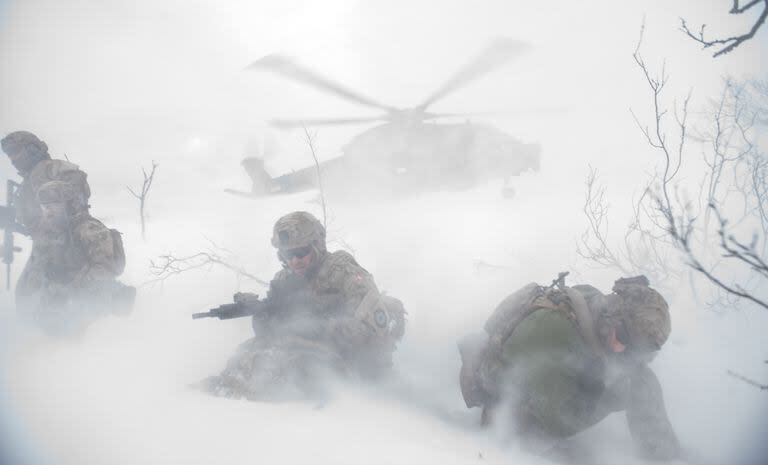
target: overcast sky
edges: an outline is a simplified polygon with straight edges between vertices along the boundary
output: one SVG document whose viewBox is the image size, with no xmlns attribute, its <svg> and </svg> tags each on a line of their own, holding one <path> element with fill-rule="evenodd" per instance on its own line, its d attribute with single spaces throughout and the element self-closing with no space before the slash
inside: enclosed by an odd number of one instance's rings
<svg viewBox="0 0 768 465">
<path fill-rule="evenodd" d="M 40 134 L 55 155 L 65 154 L 86 167 L 97 190 L 116 188 L 134 178 L 138 166 L 154 159 L 175 164 L 174 170 L 205 171 L 208 176 L 239 175 L 237 164 L 248 144 L 259 145 L 265 138 L 265 120 L 273 117 L 370 116 L 372 111 L 275 76 L 242 71 L 247 64 L 269 53 L 284 53 L 358 91 L 394 106 L 416 105 L 494 38 L 509 37 L 530 42 L 533 50 L 515 62 L 436 103 L 434 111 L 516 111 L 515 117 L 485 119 L 521 138 L 546 143 L 553 134 L 576 127 L 577 145 L 594 144 L 595 134 L 630 134 L 635 129 L 627 108 L 647 105 L 647 90 L 631 58 L 644 16 L 647 26 L 643 50 L 649 63 L 657 68 L 666 58 L 672 98 L 693 87 L 701 102 L 715 90 L 722 74 L 759 74 L 765 36 L 745 45 L 736 53 L 714 60 L 678 31 L 680 15 L 694 24 L 707 23 L 711 31 L 730 32 L 747 24 L 743 18 L 727 18 L 723 1 L 589 1 L 583 2 L 467 1 L 283 1 L 275 2 L 143 1 L 29 1 L 0 3 L 0 96 L 0 133 L 25 128 Z M 278 132 L 273 136 L 284 152 L 268 161 L 274 175 L 306 165 L 294 133 Z M 338 156 L 341 146 L 366 127 L 322 128 L 318 138 L 323 157 Z M 567 162 L 575 157 L 550 147 L 544 151 L 545 163 Z M 600 152 L 591 154 L 591 163 L 614 154 Z"/>
</svg>

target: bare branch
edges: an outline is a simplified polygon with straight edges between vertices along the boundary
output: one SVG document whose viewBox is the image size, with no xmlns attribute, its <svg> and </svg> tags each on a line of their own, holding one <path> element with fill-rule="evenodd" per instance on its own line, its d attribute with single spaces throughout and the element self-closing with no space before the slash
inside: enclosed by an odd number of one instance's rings
<svg viewBox="0 0 768 465">
<path fill-rule="evenodd" d="M 727 374 L 744 382 L 757 388 L 761 390 L 768 390 L 768 384 L 761 384 L 755 381 L 737 373 L 731 370 L 727 370 Z"/>
<path fill-rule="evenodd" d="M 743 6 L 739 6 L 739 0 L 734 0 L 733 5 L 729 13 L 735 15 L 742 14 L 751 9 L 759 4 L 763 4 L 763 9 L 749 30 L 742 34 L 726 38 L 706 39 L 704 35 L 705 24 L 702 25 L 699 31 L 695 33 L 690 30 L 686 23 L 685 19 L 681 18 L 681 31 L 685 33 L 688 37 L 701 44 L 703 49 L 715 46 L 722 46 L 719 50 L 714 53 L 712 57 L 717 57 L 732 51 L 743 43 L 753 38 L 758 30 L 762 27 L 768 17 L 768 0 L 752 0 Z"/>
<path fill-rule="evenodd" d="M 723 217 L 715 205 L 711 203 L 710 207 L 715 213 L 720 224 L 718 232 L 720 239 L 720 246 L 725 252 L 724 257 L 728 258 L 732 258 L 745 264 L 755 272 L 768 278 L 768 263 L 757 253 L 756 248 L 757 239 L 754 236 L 751 243 L 747 244 L 736 239 L 734 235 L 728 234 L 726 229 L 728 224 L 727 220 Z"/>
</svg>

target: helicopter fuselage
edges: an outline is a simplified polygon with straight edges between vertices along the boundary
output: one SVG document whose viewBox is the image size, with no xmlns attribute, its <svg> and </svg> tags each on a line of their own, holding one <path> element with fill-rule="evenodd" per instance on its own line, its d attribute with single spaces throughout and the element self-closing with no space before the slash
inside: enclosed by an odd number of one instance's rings
<svg viewBox="0 0 768 465">
<path fill-rule="evenodd" d="M 464 190 L 492 179 L 507 178 L 529 170 L 539 171 L 540 145 L 524 143 L 491 126 L 467 122 L 452 124 L 422 122 L 407 124 L 396 122 L 373 127 L 358 135 L 342 148 L 342 156 L 320 163 L 320 170 L 325 190 L 355 193 L 389 193 L 394 195 L 421 192 L 427 190 Z M 287 193 L 319 188 L 316 166 L 309 166 L 275 178 L 268 190 L 272 193 Z"/>
</svg>

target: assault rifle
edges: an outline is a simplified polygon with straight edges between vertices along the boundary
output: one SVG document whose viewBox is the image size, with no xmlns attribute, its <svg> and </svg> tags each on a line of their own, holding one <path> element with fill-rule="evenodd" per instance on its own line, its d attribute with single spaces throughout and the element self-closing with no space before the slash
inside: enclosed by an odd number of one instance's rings
<svg viewBox="0 0 768 465">
<path fill-rule="evenodd" d="M 217 318 L 222 320 L 246 317 L 269 312 L 273 306 L 270 301 L 260 300 L 256 294 L 244 293 L 236 293 L 233 299 L 235 303 L 224 304 L 218 307 L 212 309 L 207 312 L 197 313 L 192 314 L 192 319 L 211 318 Z"/>
<path fill-rule="evenodd" d="M 16 217 L 15 198 L 20 185 L 12 180 L 7 180 L 6 205 L 0 205 L 0 229 L 4 229 L 2 248 L 2 261 L 6 266 L 6 287 L 10 290 L 10 275 L 11 265 L 14 260 L 14 254 L 22 249 L 14 245 L 14 233 L 29 235 L 23 225 L 17 222 Z"/>
<path fill-rule="evenodd" d="M 570 273 L 569 271 L 559 272 L 557 278 L 554 279 L 550 285 L 544 288 L 545 290 L 549 290 L 557 288 L 561 290 L 565 289 L 565 279 Z"/>
</svg>

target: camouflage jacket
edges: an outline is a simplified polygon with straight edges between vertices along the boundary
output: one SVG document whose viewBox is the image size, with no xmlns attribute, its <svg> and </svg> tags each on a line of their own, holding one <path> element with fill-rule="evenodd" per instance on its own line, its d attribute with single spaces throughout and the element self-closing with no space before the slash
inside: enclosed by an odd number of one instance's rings
<svg viewBox="0 0 768 465">
<path fill-rule="evenodd" d="M 24 178 L 19 191 L 17 207 L 19 212 L 19 220 L 27 229 L 34 240 L 38 234 L 42 213 L 37 196 L 38 191 L 43 184 L 52 181 L 62 181 L 77 186 L 83 194 L 86 201 L 90 196 L 90 190 L 87 180 L 87 175 L 76 165 L 67 161 L 52 159 L 40 161 Z"/>
<path fill-rule="evenodd" d="M 35 287 L 45 287 L 44 282 L 77 290 L 84 290 L 99 286 L 106 282 L 112 281 L 124 271 L 125 259 L 122 242 L 119 232 L 107 228 L 104 224 L 87 214 L 81 214 L 74 218 L 66 234 L 48 234 L 44 232 L 39 233 L 33 244 L 33 251 L 17 286 L 17 293 L 31 293 L 36 291 Z"/>
<path fill-rule="evenodd" d="M 279 344 L 291 340 L 310 341 L 333 349 L 359 373 L 373 375 L 390 366 L 392 353 L 404 330 L 404 309 L 399 300 L 380 294 L 371 274 L 359 265 L 351 255 L 343 250 L 325 254 L 306 277 L 298 277 L 286 269 L 279 271 L 271 283 L 267 299 L 276 303 L 276 311 L 268 315 L 258 315 L 254 317 L 254 330 L 257 336 L 272 344 Z"/>
</svg>

